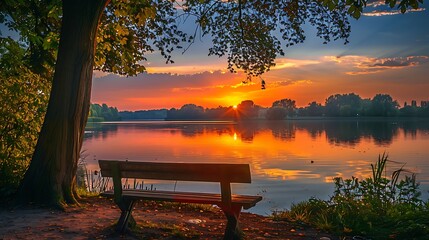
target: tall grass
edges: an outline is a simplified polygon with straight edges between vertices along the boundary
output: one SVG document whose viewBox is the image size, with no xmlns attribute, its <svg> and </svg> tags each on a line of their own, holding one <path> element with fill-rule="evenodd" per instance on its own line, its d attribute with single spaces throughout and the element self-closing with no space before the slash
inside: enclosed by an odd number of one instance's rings
<svg viewBox="0 0 429 240">
<path fill-rule="evenodd" d="M 86 159 L 88 156 L 85 152 L 85 150 L 83 150 L 80 155 L 78 166 L 76 174 L 76 180 L 77 188 L 79 195 L 88 196 L 97 195 L 102 192 L 110 190 L 113 191 L 113 182 L 110 177 L 102 177 L 100 170 L 94 170 L 88 169 Z M 130 189 L 145 190 L 156 191 L 156 186 L 153 184 L 145 184 L 143 180 L 124 178 L 122 181 L 122 189 Z"/>
<path fill-rule="evenodd" d="M 86 158 L 89 156 L 83 151 L 81 152 L 77 170 L 76 175 L 77 186 L 79 195 L 84 196 L 98 195 L 100 192 L 105 191 L 108 186 L 109 186 L 110 178 L 103 178 L 98 170 L 91 170 L 87 168 Z"/>
<path fill-rule="evenodd" d="M 335 233 L 341 236 L 359 236 L 371 239 L 429 239 L 429 201 L 423 201 L 415 175 L 401 177 L 401 174 L 407 171 L 402 167 L 387 177 L 386 165 L 389 161 L 387 154 L 381 154 L 375 164 L 371 164 L 372 176 L 363 180 L 353 177 L 349 179 L 344 179 L 340 177 L 334 179 L 335 188 L 333 196 L 327 201 L 314 198 L 293 205 L 289 211 L 274 212 L 273 217 L 277 219 L 284 219 L 306 223 L 327 231 Z"/>
</svg>

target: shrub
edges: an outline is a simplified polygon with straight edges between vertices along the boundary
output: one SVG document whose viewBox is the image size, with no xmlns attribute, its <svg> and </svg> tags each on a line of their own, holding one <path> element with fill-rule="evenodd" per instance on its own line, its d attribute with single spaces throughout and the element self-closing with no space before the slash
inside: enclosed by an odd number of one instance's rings
<svg viewBox="0 0 429 240">
<path fill-rule="evenodd" d="M 328 201 L 313 198 L 307 201 L 293 205 L 289 211 L 274 214 L 277 218 L 282 217 L 294 221 L 301 221 L 322 229 L 344 236 L 353 235 L 359 235 L 369 237 L 373 239 L 426 239 L 429 234 L 429 202 L 422 201 L 419 186 L 414 175 L 401 178 L 400 174 L 405 170 L 401 168 L 393 172 L 391 176 L 387 179 L 385 171 L 388 156 L 383 153 L 375 164 L 371 164 L 372 176 L 364 180 L 360 180 L 354 177 L 350 179 L 334 178 L 335 187 L 334 194 Z"/>
<path fill-rule="evenodd" d="M 10 195 L 15 191 L 27 168 L 33 152 L 46 110 L 51 85 L 50 81 L 46 78 L 34 73 L 26 67 L 22 61 L 24 50 L 20 48 L 17 44 L 10 43 L 7 39 L 0 39 L 0 69 L 3 69 L 0 73 L 0 176 L 0 195 L 3 199 Z"/>
</svg>

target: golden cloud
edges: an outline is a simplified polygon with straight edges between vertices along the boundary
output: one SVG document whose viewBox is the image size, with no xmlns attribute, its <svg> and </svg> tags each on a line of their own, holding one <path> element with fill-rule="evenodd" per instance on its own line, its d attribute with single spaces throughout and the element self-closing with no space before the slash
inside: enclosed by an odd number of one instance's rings
<svg viewBox="0 0 429 240">
<path fill-rule="evenodd" d="M 391 69 L 396 69 L 401 68 L 412 67 L 420 65 L 429 62 L 429 56 L 413 56 L 405 57 L 383 58 L 378 58 L 363 56 L 347 55 L 349 56 L 325 56 L 324 59 L 326 61 L 336 62 L 338 64 L 349 66 L 356 69 L 345 73 L 349 75 L 353 75 L 372 74 Z"/>
<path fill-rule="evenodd" d="M 222 64 L 214 65 L 206 65 L 202 64 L 200 65 L 177 65 L 173 66 L 169 65 L 153 67 L 149 66 L 146 67 L 148 73 L 168 73 L 182 75 L 197 74 L 207 72 L 213 73 L 217 71 L 219 71 L 224 74 L 224 73 L 229 72 Z"/>
<path fill-rule="evenodd" d="M 321 61 L 311 60 L 292 59 L 286 58 L 280 58 L 275 60 L 276 65 L 270 69 L 275 70 L 276 70 L 288 68 L 297 68 L 308 65 L 319 64 L 320 62 Z"/>
</svg>

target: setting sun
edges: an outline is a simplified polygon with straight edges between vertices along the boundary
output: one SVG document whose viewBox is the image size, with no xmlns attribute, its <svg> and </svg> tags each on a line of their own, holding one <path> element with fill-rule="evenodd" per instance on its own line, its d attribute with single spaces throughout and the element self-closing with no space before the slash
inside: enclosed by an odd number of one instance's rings
<svg viewBox="0 0 429 240">
<path fill-rule="evenodd" d="M 237 109 L 237 105 L 233 105 L 233 109 L 236 110 Z"/>
</svg>

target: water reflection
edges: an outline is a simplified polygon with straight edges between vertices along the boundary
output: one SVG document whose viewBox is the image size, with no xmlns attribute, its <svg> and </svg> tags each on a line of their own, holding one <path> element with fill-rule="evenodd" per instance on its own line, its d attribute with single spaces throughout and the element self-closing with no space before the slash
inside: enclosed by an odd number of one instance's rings
<svg viewBox="0 0 429 240">
<path fill-rule="evenodd" d="M 305 120 L 291 121 L 217 122 L 135 122 L 101 123 L 88 125 L 83 148 L 89 156 L 88 163 L 94 170 L 98 168 L 96 159 L 108 159 L 180 162 L 247 163 L 251 166 L 253 184 L 234 186 L 237 193 L 250 194 L 262 194 L 265 200 L 250 210 L 257 213 L 267 214 L 274 208 L 284 208 L 295 202 L 314 196 L 326 199 L 332 191 L 332 177 L 356 177 L 361 178 L 370 176 L 370 164 L 374 162 L 379 154 L 386 151 L 397 164 L 389 164 L 387 171 L 391 172 L 406 163 L 406 167 L 418 174 L 417 178 L 422 183 L 423 195 L 428 197 L 429 181 L 429 149 L 427 145 L 429 141 L 429 122 L 425 120 L 405 121 L 392 120 L 382 121 L 331 120 L 327 121 Z M 187 188 L 188 185 L 181 183 L 177 186 Z M 190 185 L 191 190 L 195 187 Z"/>
<path fill-rule="evenodd" d="M 319 138 L 324 134 L 328 142 L 333 145 L 343 145 L 352 147 L 360 143 L 364 139 L 369 139 L 373 140 L 375 145 L 380 146 L 389 146 L 397 135 L 402 131 L 406 137 L 410 137 L 415 138 L 418 132 L 429 133 L 429 122 L 426 120 L 388 120 L 329 120 L 324 121 L 318 120 L 296 120 L 294 121 L 259 121 L 241 122 L 237 123 L 233 122 L 192 122 L 186 121 L 158 122 L 154 121 L 138 122 L 120 122 L 120 124 L 114 123 L 92 123 L 87 126 L 87 132 L 85 139 L 96 138 L 94 139 L 114 137 L 119 128 L 130 130 L 144 130 L 169 131 L 170 134 L 180 134 L 184 137 L 194 138 L 205 134 L 230 135 L 243 142 L 252 143 L 255 137 L 263 132 L 270 132 L 274 138 L 284 141 L 293 141 L 298 130 L 307 132 L 313 140 Z"/>
</svg>

